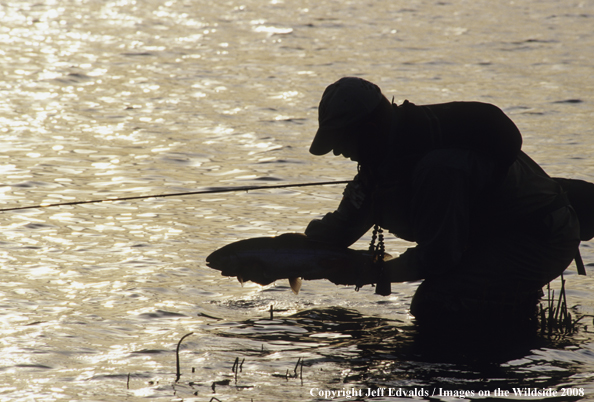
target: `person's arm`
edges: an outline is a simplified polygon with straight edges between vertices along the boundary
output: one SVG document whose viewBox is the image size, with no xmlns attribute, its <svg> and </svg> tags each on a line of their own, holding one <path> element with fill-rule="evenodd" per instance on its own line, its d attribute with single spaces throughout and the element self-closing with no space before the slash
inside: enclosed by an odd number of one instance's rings
<svg viewBox="0 0 594 402">
<path fill-rule="evenodd" d="M 396 258 L 383 262 L 383 268 L 391 283 L 396 283 L 416 281 L 424 279 L 420 269 L 417 257 L 417 252 L 416 248 L 409 248 L 408 250 Z"/>
<path fill-rule="evenodd" d="M 406 252 L 396 258 L 383 262 L 382 268 L 386 274 L 391 283 L 396 283 L 414 281 L 424 279 L 420 271 L 415 248 L 409 248 Z M 361 260 L 356 269 L 351 268 L 338 271 L 332 271 L 332 275 L 329 275 L 325 278 L 338 285 L 355 285 L 360 286 L 378 283 L 379 273 L 378 266 L 373 264 L 369 256 L 364 259 L 361 254 Z"/>
<path fill-rule="evenodd" d="M 371 214 L 371 201 L 358 174 L 353 181 L 346 186 L 343 197 L 336 211 L 327 214 L 321 219 L 317 219 L 310 222 L 305 231 L 306 236 L 311 240 L 348 247 L 356 241 L 368 231 L 374 223 Z"/>
<path fill-rule="evenodd" d="M 417 178 L 413 196 L 412 217 L 414 234 L 417 246 L 408 249 L 398 257 L 383 262 L 382 269 L 391 283 L 397 283 L 421 280 L 445 273 L 458 264 L 468 243 L 468 195 L 464 175 L 456 170 L 432 167 L 422 173 Z M 350 285 L 364 285 L 378 283 L 380 270 L 369 261 L 364 268 L 355 272 L 342 272 L 340 276 L 328 279 L 337 284 Z"/>
<path fill-rule="evenodd" d="M 455 152 L 441 151 L 425 158 L 420 163 L 413 176 L 412 197 L 410 214 L 413 236 L 418 246 L 409 249 L 397 258 L 383 262 L 383 268 L 390 281 L 395 283 L 420 280 L 445 273 L 459 263 L 469 242 L 469 183 L 468 170 L 473 168 L 460 159 L 466 151 Z M 314 240 L 322 241 L 333 239 L 335 244 L 346 246 L 350 245 L 366 232 L 372 225 L 370 213 L 371 206 L 356 209 L 348 190 L 347 190 L 338 210 L 325 216 L 321 221 L 312 221 L 305 233 Z M 378 269 L 369 263 L 362 269 L 352 272 L 342 272 L 338 277 L 328 279 L 336 284 L 359 285 L 378 283 Z M 387 204 L 383 208 L 391 208 Z"/>
</svg>

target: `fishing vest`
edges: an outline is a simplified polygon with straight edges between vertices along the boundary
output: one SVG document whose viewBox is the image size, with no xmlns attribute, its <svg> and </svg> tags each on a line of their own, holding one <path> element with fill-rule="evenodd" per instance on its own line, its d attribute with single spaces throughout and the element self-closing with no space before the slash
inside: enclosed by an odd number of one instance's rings
<svg viewBox="0 0 594 402">
<path fill-rule="evenodd" d="M 594 184 L 586 181 L 573 179 L 561 178 L 554 178 L 563 188 L 567 195 L 569 202 L 576 212 L 580 225 L 580 237 L 582 241 L 591 240 L 594 236 Z"/>
</svg>

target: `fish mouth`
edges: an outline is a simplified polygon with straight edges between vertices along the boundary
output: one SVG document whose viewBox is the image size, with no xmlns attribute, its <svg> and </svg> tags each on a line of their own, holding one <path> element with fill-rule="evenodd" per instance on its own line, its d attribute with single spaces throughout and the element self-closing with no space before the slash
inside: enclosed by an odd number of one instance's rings
<svg viewBox="0 0 594 402">
<path fill-rule="evenodd" d="M 221 259 L 217 250 L 209 255 L 206 259 L 206 265 L 210 268 L 221 270 L 221 263 L 222 265 Z"/>
<path fill-rule="evenodd" d="M 220 271 L 222 275 L 229 276 L 236 276 L 238 272 L 238 260 L 236 255 L 227 251 L 223 249 L 219 249 L 210 254 L 206 259 L 206 265 L 210 268 Z"/>
</svg>

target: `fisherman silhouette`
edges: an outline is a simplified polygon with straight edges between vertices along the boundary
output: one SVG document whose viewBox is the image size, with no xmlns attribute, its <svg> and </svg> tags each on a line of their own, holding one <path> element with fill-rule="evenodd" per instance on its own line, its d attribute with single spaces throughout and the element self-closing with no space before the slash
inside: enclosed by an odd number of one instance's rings
<svg viewBox="0 0 594 402">
<path fill-rule="evenodd" d="M 310 240 L 348 247 L 375 225 L 416 244 L 398 257 L 383 263 L 382 271 L 364 268 L 356 272 L 345 272 L 327 279 L 337 283 L 389 283 L 422 280 L 411 302 L 411 313 L 421 326 L 437 328 L 467 322 L 527 322 L 532 320 L 543 286 L 560 275 L 578 254 L 581 226 L 562 186 L 521 150 L 522 138 L 517 126 L 495 105 L 477 102 L 456 102 L 419 106 L 407 101 L 400 105 L 392 104 L 376 85 L 361 78 L 345 77 L 326 87 L 319 106 L 319 128 L 309 150 L 313 155 L 323 155 L 332 152 L 358 162 L 358 173 L 346 189 L 337 210 L 311 222 L 304 232 Z"/>
</svg>

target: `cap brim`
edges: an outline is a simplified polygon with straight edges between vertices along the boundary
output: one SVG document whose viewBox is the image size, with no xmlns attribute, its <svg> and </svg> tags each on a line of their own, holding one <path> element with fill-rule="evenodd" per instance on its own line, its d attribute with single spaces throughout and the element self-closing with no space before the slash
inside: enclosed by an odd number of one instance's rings
<svg viewBox="0 0 594 402">
<path fill-rule="evenodd" d="M 334 137 L 333 133 L 328 130 L 323 130 L 319 128 L 310 147 L 309 152 L 314 155 L 324 155 L 330 152 L 333 148 L 333 141 Z"/>
</svg>

